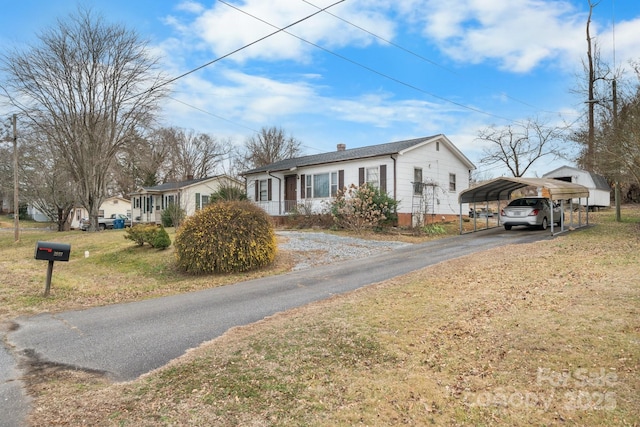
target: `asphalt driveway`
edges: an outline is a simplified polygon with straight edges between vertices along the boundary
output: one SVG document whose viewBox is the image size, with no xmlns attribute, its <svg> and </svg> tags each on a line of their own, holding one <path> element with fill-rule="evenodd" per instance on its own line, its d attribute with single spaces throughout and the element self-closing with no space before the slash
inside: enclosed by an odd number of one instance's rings
<svg viewBox="0 0 640 427">
<path fill-rule="evenodd" d="M 189 349 L 220 336 L 234 326 L 247 325 L 271 315 L 411 272 L 443 261 L 509 244 L 527 243 L 552 238 L 549 233 L 524 229 L 514 230 L 507 233 L 499 228 L 415 245 L 408 245 L 373 256 L 348 260 L 272 277 L 263 278 L 191 293 L 142 301 L 53 314 L 48 313 L 15 319 L 15 324 L 11 331 L 5 331 L 6 346 L 11 355 L 0 353 L 2 364 L 0 379 L 9 377 L 14 380 L 0 382 L 0 420 L 19 419 L 25 415 L 28 402 L 20 398 L 15 370 L 17 361 L 44 362 L 74 369 L 101 372 L 116 381 L 132 380 L 182 355 Z M 13 357 L 14 363 L 4 364 Z M 0 421 L 0 426 L 21 424 L 6 424 Z"/>
</svg>

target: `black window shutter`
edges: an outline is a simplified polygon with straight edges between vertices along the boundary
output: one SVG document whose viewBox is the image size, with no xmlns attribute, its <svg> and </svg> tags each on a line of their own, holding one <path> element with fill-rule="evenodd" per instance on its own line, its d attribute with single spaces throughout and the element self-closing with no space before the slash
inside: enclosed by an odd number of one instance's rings
<svg viewBox="0 0 640 427">
<path fill-rule="evenodd" d="M 386 193 L 387 181 L 387 166 L 385 165 L 380 165 L 380 181 L 379 183 L 381 192 Z"/>
<path fill-rule="evenodd" d="M 339 170 L 338 173 L 338 191 L 343 191 L 344 189 L 344 170 Z"/>
<path fill-rule="evenodd" d="M 304 174 L 301 174 L 300 176 L 300 180 L 301 184 L 300 185 L 300 189 L 301 199 L 305 199 L 306 198 L 305 194 L 306 186 L 306 179 Z"/>
<path fill-rule="evenodd" d="M 360 169 L 359 167 L 359 186 L 362 186 L 365 182 L 365 170 L 362 166 Z"/>
<path fill-rule="evenodd" d="M 272 199 L 272 180 L 270 177 L 268 180 L 268 201 L 271 201 Z"/>
<path fill-rule="evenodd" d="M 259 186 L 259 180 L 255 180 L 255 201 L 259 201 L 259 191 L 260 193 Z"/>
</svg>

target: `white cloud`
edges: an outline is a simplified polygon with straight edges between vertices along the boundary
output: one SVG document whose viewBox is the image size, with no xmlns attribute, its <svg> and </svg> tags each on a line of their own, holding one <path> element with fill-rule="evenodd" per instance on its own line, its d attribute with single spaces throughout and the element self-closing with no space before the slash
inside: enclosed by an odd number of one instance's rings
<svg viewBox="0 0 640 427">
<path fill-rule="evenodd" d="M 188 28 L 193 39 L 203 43 L 198 45 L 199 49 L 204 46 L 220 57 L 241 48 L 304 18 L 333 3 L 331 0 L 316 0 L 307 2 L 284 0 L 274 0 L 267 2 L 260 0 L 248 0 L 231 6 L 218 2 L 208 9 L 189 8 L 189 12 L 199 12 L 195 19 L 186 16 L 182 22 L 174 17 L 165 18 L 166 23 L 181 32 Z M 334 49 L 349 45 L 367 46 L 375 40 L 372 36 L 327 13 L 322 12 L 285 30 L 303 39 L 329 49 Z M 250 59 L 259 59 L 273 61 L 279 60 L 308 61 L 310 53 L 317 49 L 293 36 L 283 32 L 269 37 L 244 50 L 233 54 L 229 59 L 240 62 Z M 360 2 L 343 3 L 327 10 L 356 25 L 373 30 L 382 37 L 390 39 L 394 36 L 394 23 L 373 2 L 365 0 Z M 364 3 L 367 7 L 363 9 L 357 5 Z"/>
<path fill-rule="evenodd" d="M 256 76 L 222 68 L 215 73 L 217 77 L 213 79 L 209 76 L 191 75 L 181 80 L 173 97 L 187 104 L 175 103 L 166 107 L 171 109 L 169 117 L 180 126 L 221 134 L 223 128 L 237 129 L 256 129 L 276 123 L 305 123 L 300 117 L 311 114 L 321 130 L 323 122 L 333 124 L 322 132 L 335 133 L 336 122 L 370 129 L 375 128 L 395 133 L 398 126 L 408 135 L 428 135 L 441 133 L 445 125 L 449 126 L 455 119 L 454 109 L 421 100 L 397 100 L 389 93 L 366 93 L 356 98 L 328 97 L 322 94 L 322 86 L 316 86 L 317 76 L 313 75 L 310 79 L 285 82 L 261 76 Z M 296 132 L 304 136 L 304 127 Z M 334 136 L 326 142 L 335 143 Z M 206 111 L 210 115 L 200 114 Z"/>
<path fill-rule="evenodd" d="M 640 61 L 640 46 L 639 39 L 640 17 L 633 20 L 622 21 L 615 24 L 615 30 L 613 27 L 605 29 L 598 36 L 598 42 L 604 60 L 611 63 L 613 62 L 613 49 L 615 44 L 616 67 L 621 67 L 629 71 L 629 61 Z"/>
<path fill-rule="evenodd" d="M 196 14 L 202 13 L 205 9 L 205 7 L 201 4 L 195 1 L 185 0 L 187 1 L 183 1 L 176 6 L 177 11 L 178 10 Z"/>
<path fill-rule="evenodd" d="M 445 133 L 476 163 L 482 149 L 475 137 L 477 129 L 487 126 L 487 122 L 520 114 L 514 111 L 505 113 L 491 109 L 511 105 L 510 87 L 503 87 L 499 81 L 483 80 L 497 89 L 488 94 L 476 95 L 471 88 L 468 94 L 443 94 L 444 88 L 428 86 L 438 96 L 476 107 L 476 111 L 458 108 L 450 103 L 430 103 L 423 100 L 425 94 L 402 95 L 390 92 L 396 85 L 375 84 L 390 91 L 378 91 L 357 80 L 359 74 L 346 67 L 343 79 L 337 84 L 328 71 L 328 61 L 316 66 L 315 48 L 287 34 L 279 34 L 179 81 L 176 97 L 230 123 L 197 112 L 183 105 L 173 106 L 175 123 L 220 135 L 236 134 L 271 125 L 281 125 L 305 141 L 316 141 L 313 146 L 330 150 L 347 135 L 353 135 L 348 143 L 356 143 L 358 136 L 367 144 L 374 134 L 378 143 L 398 138 Z M 425 44 L 432 44 L 462 64 L 484 64 L 483 71 L 496 68 L 525 74 L 544 63 L 559 68 L 558 79 L 564 79 L 580 65 L 586 50 L 585 32 L 586 14 L 566 1 L 528 0 L 459 0 L 453 8 L 450 3 L 433 0 L 406 0 L 395 2 L 384 0 L 349 0 L 329 11 L 388 40 L 394 40 L 396 31 L 411 35 L 422 29 Z M 237 49 L 276 30 L 219 2 L 200 10 L 195 2 L 185 2 L 186 8 L 166 22 L 180 31 L 180 37 L 163 44 L 174 75 Z M 344 46 L 363 48 L 357 55 L 370 55 L 371 62 L 380 59 L 380 67 L 389 65 L 391 75 L 404 79 L 402 66 L 368 48 L 378 41 L 368 34 L 326 13 L 322 13 L 292 28 L 292 32 L 310 41 L 337 51 Z M 272 0 L 238 0 L 233 4 L 280 27 L 317 11 L 305 1 Z M 636 34 L 640 21 L 618 22 L 616 29 L 618 65 L 640 49 Z M 607 28 L 598 34 L 599 42 L 612 40 Z M 322 8 L 334 0 L 308 0 Z M 274 67 L 261 61 L 275 61 L 284 61 Z M 594 31 L 601 31 L 599 22 L 594 22 Z M 533 103 L 527 94 L 517 96 Z M 479 114 L 480 110 L 490 112 L 492 117 Z M 300 67 L 290 61 L 304 63 L 309 67 Z M 350 58 L 358 57 L 351 52 L 344 55 Z M 563 95 L 556 91 L 554 101 Z M 190 65 L 180 59 L 189 57 Z M 389 48 L 386 53 L 399 53 Z M 603 54 L 610 54 L 603 45 Z"/>
<path fill-rule="evenodd" d="M 441 50 L 459 62 L 468 63 L 478 63 L 486 61 L 498 61 L 500 68 L 516 72 L 527 72 L 547 60 L 554 58 L 562 58 L 568 51 L 572 56 L 578 50 L 583 39 L 585 21 L 569 2 L 563 1 L 521 0 L 498 1 L 468 0 L 457 1 L 455 8 L 449 3 L 433 0 L 426 0 L 422 7 L 430 12 L 424 14 L 424 35 L 438 45 Z"/>
</svg>

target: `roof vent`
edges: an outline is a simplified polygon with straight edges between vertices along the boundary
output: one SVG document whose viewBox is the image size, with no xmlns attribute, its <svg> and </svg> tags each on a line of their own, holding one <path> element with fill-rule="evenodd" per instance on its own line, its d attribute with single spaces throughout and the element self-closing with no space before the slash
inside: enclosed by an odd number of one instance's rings
<svg viewBox="0 0 640 427">
<path fill-rule="evenodd" d="M 337 144 L 337 151 L 345 151 L 346 149 L 346 144 L 340 143 L 341 144 Z"/>
</svg>

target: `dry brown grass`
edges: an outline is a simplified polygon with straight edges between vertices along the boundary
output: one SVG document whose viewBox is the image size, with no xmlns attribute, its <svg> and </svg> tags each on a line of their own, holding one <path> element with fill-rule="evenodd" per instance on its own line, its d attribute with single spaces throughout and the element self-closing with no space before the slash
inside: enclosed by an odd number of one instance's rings
<svg viewBox="0 0 640 427">
<path fill-rule="evenodd" d="M 374 286 L 269 318 L 249 326 L 235 329 L 136 381 L 116 385 L 86 373 L 48 370 L 27 380 L 36 406 L 31 417 L 32 425 L 114 425 L 137 426 L 176 425 L 461 425 L 638 425 L 640 421 L 640 281 L 637 270 L 640 259 L 640 209 L 625 210 L 626 223 L 613 223 L 611 211 L 594 217 L 599 226 L 539 243 L 505 247 L 450 261 Z"/>
<path fill-rule="evenodd" d="M 19 242 L 15 243 L 13 233 L 3 229 L 0 233 L 0 322 L 21 315 L 48 311 L 53 312 L 126 302 L 220 286 L 239 281 L 289 271 L 293 263 L 291 255 L 283 251 L 279 253 L 273 265 L 260 270 L 238 274 L 203 276 L 193 276 L 181 273 L 175 269 L 173 246 L 161 252 L 148 246 L 138 247 L 132 241 L 124 239 L 125 232 L 121 230 L 109 230 L 97 233 L 88 233 L 77 231 L 56 233 L 39 231 L 22 231 Z M 71 245 L 70 262 L 55 262 L 50 297 L 43 297 L 47 267 L 47 261 L 34 261 L 34 249 L 37 240 L 67 243 Z M 174 229 L 167 229 L 173 242 L 175 235 Z"/>
</svg>

